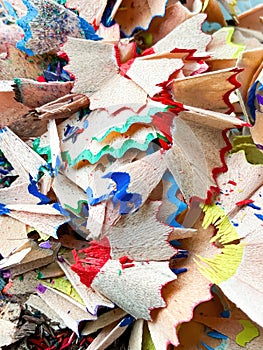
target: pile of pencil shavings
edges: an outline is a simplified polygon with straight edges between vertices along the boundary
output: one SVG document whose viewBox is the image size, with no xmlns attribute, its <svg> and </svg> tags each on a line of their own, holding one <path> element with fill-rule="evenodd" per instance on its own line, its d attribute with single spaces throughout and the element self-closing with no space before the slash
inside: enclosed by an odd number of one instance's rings
<svg viewBox="0 0 263 350">
<path fill-rule="evenodd" d="M 0 347 L 4 349 L 128 349 L 132 350 L 201 349 L 258 349 L 263 346 L 260 334 L 263 324 L 262 290 L 263 284 L 262 256 L 263 184 L 263 8 L 261 1 L 195 0 L 190 4 L 173 0 L 159 1 L 15 0 L 0 2 L 0 230 L 1 234 L 0 253 Z"/>
</svg>

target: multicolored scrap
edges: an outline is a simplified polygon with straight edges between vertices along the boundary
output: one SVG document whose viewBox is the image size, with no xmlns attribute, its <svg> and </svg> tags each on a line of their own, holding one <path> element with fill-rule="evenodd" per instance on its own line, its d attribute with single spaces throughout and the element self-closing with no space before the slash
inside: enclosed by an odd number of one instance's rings
<svg viewBox="0 0 263 350">
<path fill-rule="evenodd" d="M 18 121 L 22 126 L 24 118 L 42 119 L 46 132 L 36 139 L 16 135 L 7 124 L 0 131 L 0 228 L 3 245 L 0 249 L 0 285 L 3 295 L 7 294 L 6 285 L 18 275 L 34 270 L 40 282 L 26 303 L 34 307 L 36 300 L 41 301 L 43 313 L 50 311 L 61 327 L 73 332 L 70 337 L 65 330 L 65 339 L 58 342 L 60 350 L 80 343 L 87 345 L 89 350 L 104 349 L 127 333 L 126 344 L 131 350 L 139 349 L 166 350 L 170 344 L 176 349 L 190 349 L 227 350 L 258 341 L 259 329 L 263 327 L 262 282 L 263 159 L 262 114 L 263 58 L 262 33 L 258 29 L 262 19 L 261 5 L 244 12 L 238 1 L 194 1 L 194 6 L 172 1 L 93 1 L 18 0 L 13 2 L 0 1 L 0 27 L 23 33 L 15 39 L 6 35 L 0 45 L 0 83 L 4 78 L 1 69 L 13 77 L 16 100 L 29 109 Z M 32 57 L 26 76 L 16 77 L 23 55 Z M 39 335 L 36 339 L 28 338 L 29 343 L 40 348 L 44 343 Z M 0 334 L 0 347 L 14 343 L 15 337 L 3 341 Z M 0 87 L 0 105 L 7 92 Z M 7 57 L 11 57 L 12 68 L 7 68 Z M 58 97 L 52 94 L 52 89 L 58 89 Z M 80 105 L 84 96 L 86 105 Z"/>
</svg>

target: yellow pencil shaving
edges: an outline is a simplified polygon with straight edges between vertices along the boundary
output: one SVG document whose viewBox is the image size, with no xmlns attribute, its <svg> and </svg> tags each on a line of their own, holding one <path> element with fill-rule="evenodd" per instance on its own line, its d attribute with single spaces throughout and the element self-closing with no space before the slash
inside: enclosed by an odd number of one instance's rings
<svg viewBox="0 0 263 350">
<path fill-rule="evenodd" d="M 202 7 L 202 12 L 204 12 L 208 6 L 209 2 L 209 0 L 205 0 Z"/>
<path fill-rule="evenodd" d="M 237 333 L 236 340 L 237 344 L 243 347 L 245 347 L 248 342 L 249 342 L 258 336 L 259 336 L 259 331 L 255 325 L 249 320 L 239 320 L 239 323 L 243 326 L 243 330 L 238 334 Z"/>
<path fill-rule="evenodd" d="M 239 245 L 231 244 L 233 245 L 228 245 L 221 249 L 221 253 L 217 254 L 212 258 L 205 258 L 199 255 L 196 256 L 200 261 L 193 259 L 198 266 L 201 273 L 208 279 L 213 283 L 219 285 L 223 282 L 227 280 L 236 274 L 238 268 L 242 260 L 245 244 L 237 244 Z"/>
<path fill-rule="evenodd" d="M 234 227 L 229 220 L 223 209 L 218 206 L 214 204 L 215 205 L 207 205 L 203 206 L 203 210 L 205 214 L 202 225 L 205 229 L 209 227 L 209 225 L 214 225 L 217 230 L 216 235 L 211 238 L 210 242 L 212 243 L 217 241 L 222 244 L 227 244 L 239 239 L 239 236 L 237 232 Z"/>
<path fill-rule="evenodd" d="M 236 50 L 232 57 L 233 58 L 238 58 L 239 54 L 245 50 L 245 45 L 241 44 L 237 44 L 232 42 L 231 40 L 234 33 L 235 29 L 234 27 L 225 27 L 223 28 L 222 28 L 218 31 L 222 31 L 227 32 L 226 40 L 226 44 L 231 47 L 235 48 Z"/>
<path fill-rule="evenodd" d="M 69 281 L 63 277 L 57 277 L 59 278 L 54 278 L 52 279 L 52 283 L 50 283 L 46 281 L 42 282 L 43 284 L 55 289 L 67 295 L 78 302 L 83 305 L 85 305 L 85 304 L 82 299 L 77 292 L 70 282 L 71 281 Z"/>
</svg>

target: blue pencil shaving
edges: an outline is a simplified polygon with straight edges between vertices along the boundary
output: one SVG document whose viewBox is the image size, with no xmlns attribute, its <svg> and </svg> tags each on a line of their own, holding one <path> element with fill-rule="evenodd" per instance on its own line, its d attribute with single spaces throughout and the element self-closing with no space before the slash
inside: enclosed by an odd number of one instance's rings
<svg viewBox="0 0 263 350">
<path fill-rule="evenodd" d="M 221 317 L 225 318 L 229 318 L 231 314 L 229 308 L 229 306 L 227 300 L 224 296 L 219 288 L 214 284 L 213 286 L 212 284 L 211 291 L 214 293 L 218 296 L 222 305 L 224 309 L 221 313 Z"/>
<path fill-rule="evenodd" d="M 168 242 L 170 243 L 170 244 L 175 247 L 179 247 L 183 245 L 182 244 L 180 241 L 176 240 L 172 240 Z"/>
<path fill-rule="evenodd" d="M 171 271 L 177 275 L 183 273 L 187 272 L 187 268 L 171 268 Z"/>
<path fill-rule="evenodd" d="M 7 175 L 9 172 L 9 170 L 0 169 L 0 174 L 5 175 Z"/>
<path fill-rule="evenodd" d="M 173 259 L 177 259 L 186 258 L 189 256 L 186 254 L 179 254 L 181 253 L 175 255 L 174 254 Z"/>
<path fill-rule="evenodd" d="M 27 8 L 27 15 L 17 20 L 17 24 L 23 29 L 25 35 L 23 39 L 17 43 L 17 48 L 23 51 L 30 56 L 47 53 L 53 50 L 59 51 L 62 44 L 66 42 L 68 36 L 92 40 L 99 40 L 101 39 L 95 32 L 94 28 L 89 23 L 79 16 L 73 11 L 53 1 L 27 0 L 23 0 L 23 1 Z"/>
<path fill-rule="evenodd" d="M 261 214 L 254 214 L 258 219 L 263 220 L 263 215 Z"/>
<path fill-rule="evenodd" d="M 69 216 L 69 215 L 68 211 L 63 208 L 57 201 L 56 203 L 55 203 L 52 205 L 54 209 L 56 209 L 60 214 L 65 216 Z"/>
<path fill-rule="evenodd" d="M 256 210 L 261 210 L 261 207 L 258 206 L 253 203 L 249 203 L 248 206 Z"/>
<path fill-rule="evenodd" d="M 6 205 L 0 203 L 0 215 L 5 215 L 9 213 L 10 213 L 10 211 L 6 206 Z"/>
<path fill-rule="evenodd" d="M 86 192 L 88 200 L 89 205 L 95 205 L 103 201 L 103 200 L 107 200 L 110 196 L 110 193 L 106 193 L 98 197 L 94 196 L 94 194 L 92 188 L 89 186 L 86 190 Z"/>
<path fill-rule="evenodd" d="M 119 324 L 120 327 L 123 327 L 131 325 L 135 320 L 135 318 L 129 315 L 130 316 L 126 316 Z"/>
<path fill-rule="evenodd" d="M 9 20 L 13 22 L 14 20 L 18 18 L 17 14 L 14 8 L 10 2 L 5 0 L 3 0 L 4 8 L 7 12 L 5 14 L 5 18 L 6 16 L 7 20 Z M 2 7 L 0 3 L 0 8 Z"/>
<path fill-rule="evenodd" d="M 255 99 L 257 86 L 258 82 L 256 81 L 251 87 L 248 92 L 247 106 L 249 107 L 249 110 L 252 117 L 253 121 L 255 121 L 256 115 L 255 110 L 256 112 Z"/>
<path fill-rule="evenodd" d="M 229 310 L 225 310 L 220 313 L 221 317 L 225 318 L 229 318 L 230 316 L 230 311 Z"/>
<path fill-rule="evenodd" d="M 205 343 L 203 342 L 202 342 L 200 343 L 206 348 L 204 349 L 211 350 L 216 350 Z"/>
<path fill-rule="evenodd" d="M 72 143 L 75 143 L 77 139 L 77 135 L 81 133 L 83 130 L 77 126 L 74 126 L 66 125 L 66 130 L 64 132 L 64 138 L 63 136 L 62 142 L 64 142 L 70 139 L 72 139 Z"/>
<path fill-rule="evenodd" d="M 207 333 L 207 335 L 213 338 L 218 339 L 227 339 L 229 338 L 225 335 L 216 331 L 211 331 Z"/>
<path fill-rule="evenodd" d="M 173 258 L 174 259 L 188 258 L 189 252 L 190 251 L 186 250 L 179 249 L 177 253 L 177 254 L 174 255 Z"/>
<path fill-rule="evenodd" d="M 37 181 L 34 180 L 30 174 L 29 175 L 30 184 L 28 185 L 28 189 L 29 193 L 36 197 L 40 199 L 39 205 L 43 204 L 47 204 L 50 203 L 50 198 L 43 194 L 38 190 Z"/>
<path fill-rule="evenodd" d="M 167 217 L 166 221 L 165 222 L 169 225 L 175 227 L 181 227 L 183 226 L 176 221 L 176 217 L 186 209 L 187 207 L 186 203 L 185 203 L 179 198 L 181 194 L 179 188 L 179 187 L 174 178 L 172 174 L 168 171 L 166 171 L 163 176 L 163 180 L 168 182 L 170 183 L 170 187 L 168 189 L 166 193 L 166 197 L 168 201 L 172 204 L 171 209 L 175 207 L 175 211 L 171 212 Z"/>
<path fill-rule="evenodd" d="M 116 184 L 116 189 L 112 191 L 112 201 L 114 205 L 120 204 L 120 214 L 123 215 L 130 213 L 131 211 L 135 211 L 139 207 L 142 202 L 142 196 L 138 193 L 131 193 L 127 192 L 130 182 L 130 176 L 128 173 L 120 172 L 112 172 L 114 173 L 109 173 L 103 176 L 105 178 L 109 178 L 113 180 Z"/>
</svg>

